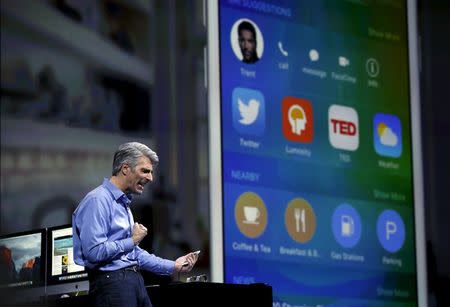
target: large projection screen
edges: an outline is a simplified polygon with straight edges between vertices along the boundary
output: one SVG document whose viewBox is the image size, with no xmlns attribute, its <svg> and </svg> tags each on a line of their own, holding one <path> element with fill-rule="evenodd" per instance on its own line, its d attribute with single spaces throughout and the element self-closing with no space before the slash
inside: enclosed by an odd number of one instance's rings
<svg viewBox="0 0 450 307">
<path fill-rule="evenodd" d="M 273 306 L 426 306 L 426 272 L 420 130 L 416 1 L 297 1 L 207 0 L 209 131 L 210 135 L 211 257 L 212 281 L 245 284 L 262 282 L 273 286 Z"/>
</svg>

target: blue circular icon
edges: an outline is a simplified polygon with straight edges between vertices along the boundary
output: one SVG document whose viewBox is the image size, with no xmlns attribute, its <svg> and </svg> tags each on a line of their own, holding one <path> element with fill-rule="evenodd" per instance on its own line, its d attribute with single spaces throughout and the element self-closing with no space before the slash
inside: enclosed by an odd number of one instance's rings
<svg viewBox="0 0 450 307">
<path fill-rule="evenodd" d="M 360 238 L 361 234 L 361 220 L 359 215 L 357 211 L 351 206 L 347 204 L 340 204 L 336 209 L 333 214 L 332 219 L 332 228 L 334 236 L 337 242 L 342 246 L 348 248 L 355 246 L 358 242 Z"/>
<path fill-rule="evenodd" d="M 397 252 L 403 246 L 405 239 L 405 228 L 404 223 L 400 215 L 396 211 L 392 210 L 386 210 L 381 213 L 378 219 L 377 224 L 377 233 L 379 241 L 384 248 L 385 249 L 390 252 L 393 253 Z"/>
</svg>

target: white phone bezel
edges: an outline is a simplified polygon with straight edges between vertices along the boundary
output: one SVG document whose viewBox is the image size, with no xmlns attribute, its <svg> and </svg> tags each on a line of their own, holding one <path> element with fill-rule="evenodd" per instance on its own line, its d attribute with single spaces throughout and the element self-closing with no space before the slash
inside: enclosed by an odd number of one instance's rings
<svg viewBox="0 0 450 307">
<path fill-rule="evenodd" d="M 221 133 L 220 84 L 220 70 L 219 55 L 220 51 L 219 32 L 219 25 L 218 0 L 206 1 L 207 5 L 207 66 L 208 74 L 207 78 L 208 90 L 209 122 L 209 154 L 210 208 L 210 247 L 211 279 L 214 282 L 224 282 L 223 239 L 222 200 L 222 180 Z"/>
</svg>

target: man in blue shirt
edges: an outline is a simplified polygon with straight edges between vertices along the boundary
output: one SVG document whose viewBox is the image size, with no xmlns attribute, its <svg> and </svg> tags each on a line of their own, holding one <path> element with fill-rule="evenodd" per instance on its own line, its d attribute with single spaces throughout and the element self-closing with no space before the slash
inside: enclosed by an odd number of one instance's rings
<svg viewBox="0 0 450 307">
<path fill-rule="evenodd" d="M 153 168 L 158 164 L 158 157 L 156 153 L 143 144 L 135 142 L 121 144 L 114 155 L 112 175 L 109 179 L 105 178 L 102 184 L 87 194 L 75 210 L 72 217 L 74 252 L 74 260 L 77 264 L 87 267 L 90 283 L 89 293 L 95 306 L 152 306 L 146 290 L 140 270 L 146 270 L 157 274 L 166 275 L 190 271 L 197 260 L 198 255 L 193 252 L 178 258 L 174 261 L 158 257 L 142 249 L 138 245 L 147 234 L 147 229 L 144 225 L 134 222 L 133 216 L 129 208 L 133 194 L 143 194 L 145 184 L 153 182 Z"/>
</svg>

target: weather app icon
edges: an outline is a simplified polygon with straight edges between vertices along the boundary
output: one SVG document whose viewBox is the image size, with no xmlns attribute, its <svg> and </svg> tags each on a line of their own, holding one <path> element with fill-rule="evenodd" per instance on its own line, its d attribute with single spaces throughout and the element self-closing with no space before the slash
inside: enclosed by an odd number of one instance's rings
<svg viewBox="0 0 450 307">
<path fill-rule="evenodd" d="M 373 131 L 375 151 L 380 155 L 383 156 L 398 158 L 402 152 L 402 135 L 401 124 L 400 120 L 397 116 L 389 114 L 377 113 L 374 118 L 373 125 Z"/>
<path fill-rule="evenodd" d="M 263 134 L 265 129 L 265 106 L 264 97 L 262 93 L 256 90 L 244 88 L 234 88 L 232 96 L 232 108 L 233 126 L 239 133 L 259 136 Z"/>
</svg>

